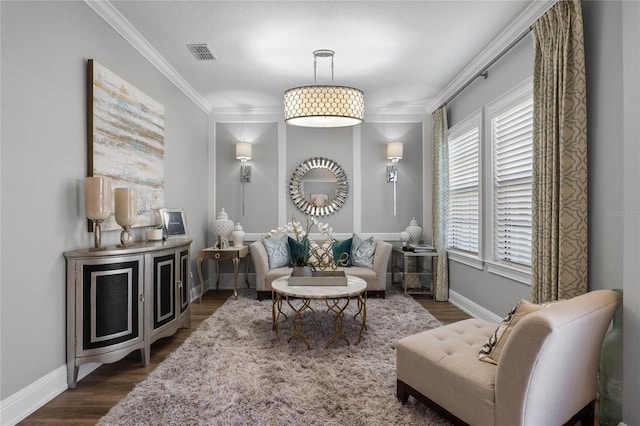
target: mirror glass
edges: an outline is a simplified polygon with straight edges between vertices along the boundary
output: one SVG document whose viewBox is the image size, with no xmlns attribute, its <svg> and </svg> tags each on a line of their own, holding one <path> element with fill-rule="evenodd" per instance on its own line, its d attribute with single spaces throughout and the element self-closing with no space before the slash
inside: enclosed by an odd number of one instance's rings
<svg viewBox="0 0 640 426">
<path fill-rule="evenodd" d="M 348 195 L 348 181 L 344 171 L 335 161 L 322 157 L 317 157 L 306 160 L 297 167 L 290 180 L 290 194 L 293 202 L 303 213 L 313 216 L 323 216 L 332 214 L 339 210 L 346 200 Z"/>
</svg>

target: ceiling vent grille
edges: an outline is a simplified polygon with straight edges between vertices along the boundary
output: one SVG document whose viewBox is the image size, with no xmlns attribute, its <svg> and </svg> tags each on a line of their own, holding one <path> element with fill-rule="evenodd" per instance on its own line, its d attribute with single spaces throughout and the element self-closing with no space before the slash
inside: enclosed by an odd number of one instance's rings
<svg viewBox="0 0 640 426">
<path fill-rule="evenodd" d="M 217 58 L 210 49 L 207 44 L 188 44 L 187 47 L 195 57 L 199 60 L 208 60 L 213 61 L 217 60 Z"/>
</svg>

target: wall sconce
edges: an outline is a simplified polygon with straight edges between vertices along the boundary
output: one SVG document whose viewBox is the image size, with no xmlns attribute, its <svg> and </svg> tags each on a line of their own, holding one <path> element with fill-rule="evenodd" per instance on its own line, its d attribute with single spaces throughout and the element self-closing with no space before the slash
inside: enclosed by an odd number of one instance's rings
<svg viewBox="0 0 640 426">
<path fill-rule="evenodd" d="M 236 159 L 241 160 L 240 173 L 240 180 L 242 184 L 242 215 L 244 216 L 244 210 L 245 205 L 244 198 L 244 184 L 251 182 L 251 166 L 246 162 L 252 158 L 252 145 L 247 142 L 237 142 L 236 145 Z"/>
<path fill-rule="evenodd" d="M 241 172 L 240 179 L 241 177 L 241 182 L 246 183 L 251 182 L 251 166 L 246 162 L 252 158 L 252 145 L 247 142 L 238 142 L 236 145 L 236 159 L 241 160 L 241 166 L 240 170 Z"/>
<path fill-rule="evenodd" d="M 392 142 L 387 144 L 387 158 L 392 161 L 392 164 L 387 165 L 387 182 L 393 182 L 393 209 L 394 215 L 395 217 L 397 212 L 396 207 L 396 183 L 398 179 L 398 170 L 397 165 L 399 160 L 403 158 L 403 144 L 400 142 Z"/>
</svg>

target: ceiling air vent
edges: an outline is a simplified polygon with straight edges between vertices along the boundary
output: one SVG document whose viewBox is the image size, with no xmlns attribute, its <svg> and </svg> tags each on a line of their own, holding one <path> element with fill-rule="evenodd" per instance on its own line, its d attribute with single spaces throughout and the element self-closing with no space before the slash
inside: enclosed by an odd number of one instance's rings
<svg viewBox="0 0 640 426">
<path fill-rule="evenodd" d="M 188 44 L 187 47 L 195 57 L 199 60 L 209 60 L 214 61 L 218 59 L 216 57 L 210 49 L 207 44 Z"/>
</svg>

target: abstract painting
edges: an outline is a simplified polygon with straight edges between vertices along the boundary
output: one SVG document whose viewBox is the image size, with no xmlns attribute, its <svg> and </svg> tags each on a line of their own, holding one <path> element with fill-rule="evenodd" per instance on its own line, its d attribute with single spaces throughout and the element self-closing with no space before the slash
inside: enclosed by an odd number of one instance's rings
<svg viewBox="0 0 640 426">
<path fill-rule="evenodd" d="M 161 222 L 159 210 L 164 205 L 164 105 L 138 89 L 93 59 L 89 59 L 88 64 L 89 74 L 88 103 L 88 176 L 103 176 L 111 178 L 111 188 L 128 187 L 137 189 L 139 218 L 134 227 L 157 225 Z M 119 229 L 112 215 L 103 225 L 103 230 Z"/>
</svg>

